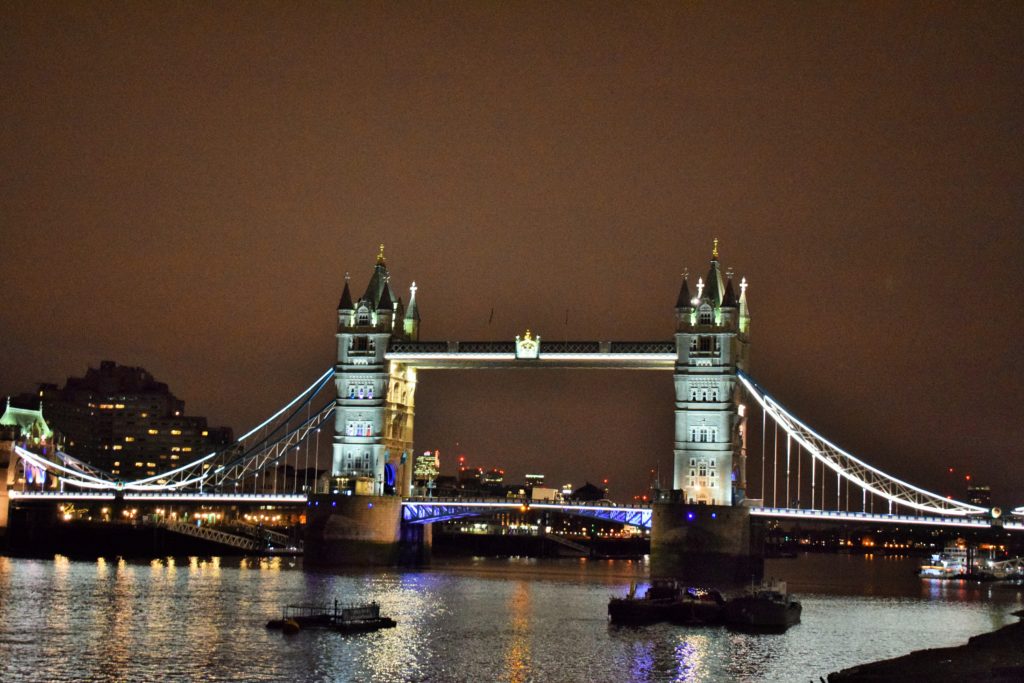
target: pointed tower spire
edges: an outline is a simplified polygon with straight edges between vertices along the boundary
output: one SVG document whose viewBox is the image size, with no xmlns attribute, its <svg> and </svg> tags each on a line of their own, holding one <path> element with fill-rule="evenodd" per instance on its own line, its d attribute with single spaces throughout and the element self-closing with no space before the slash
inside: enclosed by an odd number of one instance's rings
<svg viewBox="0 0 1024 683">
<path fill-rule="evenodd" d="M 410 301 L 405 313 L 403 324 L 403 328 L 406 335 L 411 341 L 418 341 L 418 330 L 420 318 L 416 296 L 417 288 L 415 281 L 413 281 L 410 287 Z"/>
<path fill-rule="evenodd" d="M 418 310 L 418 305 L 416 297 L 416 293 L 418 288 L 414 280 L 410 287 L 410 302 L 405 314 L 405 320 L 413 320 L 418 322 L 420 318 Z"/>
<path fill-rule="evenodd" d="M 732 282 L 733 278 L 733 273 L 731 269 L 727 271 L 727 278 L 722 303 L 722 307 L 737 307 L 737 300 Z"/>
<path fill-rule="evenodd" d="M 749 285 L 745 277 L 741 279 L 740 285 L 741 293 L 739 300 L 740 332 L 748 333 L 750 318 L 749 309 L 746 292 Z"/>
<path fill-rule="evenodd" d="M 678 309 L 690 308 L 692 306 L 691 301 L 691 297 L 688 285 L 688 270 L 683 272 L 683 279 L 677 300 L 676 307 Z"/>
<path fill-rule="evenodd" d="M 349 286 L 349 273 L 345 272 L 345 282 L 343 291 L 340 300 L 338 308 L 341 310 L 354 310 L 353 303 Z"/>
<path fill-rule="evenodd" d="M 388 271 L 384 254 L 384 245 L 380 244 L 379 251 L 377 255 L 374 270 L 362 299 L 366 301 L 370 307 L 376 307 L 381 299 L 388 275 Z"/>
<path fill-rule="evenodd" d="M 394 302 L 391 293 L 388 281 L 385 279 L 377 306 L 377 310 L 391 312 L 394 306 Z"/>
<path fill-rule="evenodd" d="M 719 265 L 718 239 L 715 238 L 713 247 L 711 263 L 707 279 L 707 284 L 706 295 L 712 305 L 717 306 L 721 306 L 723 297 L 724 287 Z"/>
</svg>

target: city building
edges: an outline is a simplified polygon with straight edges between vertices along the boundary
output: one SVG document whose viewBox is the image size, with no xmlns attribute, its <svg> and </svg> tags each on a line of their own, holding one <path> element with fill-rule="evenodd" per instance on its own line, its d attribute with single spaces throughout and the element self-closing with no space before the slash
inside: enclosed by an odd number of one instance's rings
<svg viewBox="0 0 1024 683">
<path fill-rule="evenodd" d="M 435 487 L 435 483 L 439 473 L 440 467 L 440 451 L 436 450 L 432 452 L 428 450 L 417 456 L 413 472 L 414 481 L 416 490 L 419 495 L 430 495 L 431 490 Z"/>
<path fill-rule="evenodd" d="M 482 486 L 491 488 L 501 486 L 504 480 L 505 469 L 497 468 L 494 468 L 482 473 L 480 479 Z"/>
<path fill-rule="evenodd" d="M 986 508 L 992 508 L 991 495 L 991 488 L 986 485 L 973 485 L 967 487 L 966 491 L 967 497 L 967 501 L 971 504 Z"/>
<path fill-rule="evenodd" d="M 152 375 L 140 367 L 121 366 L 112 361 L 102 361 L 99 368 L 89 368 L 84 377 L 69 377 L 63 387 L 52 384 L 41 384 L 35 395 L 21 395 L 13 403 L 44 411 L 48 422 L 56 433 L 56 443 L 65 452 L 91 465 L 128 479 L 157 474 L 195 459 L 232 442 L 232 430 L 225 427 L 210 428 L 205 417 L 186 415 L 184 402 L 172 394 L 165 383 L 156 381 Z"/>
<path fill-rule="evenodd" d="M 543 487 L 545 482 L 545 474 L 531 474 L 529 473 L 525 475 L 525 486 L 528 488 L 536 486 L 539 487 Z"/>
</svg>

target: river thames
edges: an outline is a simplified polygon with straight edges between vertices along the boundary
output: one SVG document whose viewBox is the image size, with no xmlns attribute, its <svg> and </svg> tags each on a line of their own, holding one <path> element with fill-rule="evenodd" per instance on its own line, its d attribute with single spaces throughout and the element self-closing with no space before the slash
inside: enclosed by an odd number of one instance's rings
<svg viewBox="0 0 1024 683">
<path fill-rule="evenodd" d="M 768 561 L 767 574 L 786 580 L 803 604 L 803 621 L 784 634 L 748 635 L 716 627 L 691 628 L 662 625 L 640 628 L 610 627 L 606 615 L 608 597 L 626 593 L 632 580 L 644 586 L 646 567 L 642 562 L 589 560 L 475 559 L 439 561 L 426 570 L 370 573 L 328 573 L 303 570 L 300 561 L 286 559 L 184 558 L 137 562 L 120 560 L 72 561 L 60 556 L 48 561 L 0 557 L 0 681 L 609 681 L 817 681 L 831 671 L 928 647 L 949 646 L 1017 620 L 1010 613 L 1022 606 L 1021 588 L 922 580 L 913 575 L 915 559 L 841 555 L 806 555 L 797 559 Z M 309 629 L 291 637 L 263 627 L 287 603 L 334 600 L 378 601 L 383 614 L 396 618 L 398 627 L 356 636 Z"/>
</svg>

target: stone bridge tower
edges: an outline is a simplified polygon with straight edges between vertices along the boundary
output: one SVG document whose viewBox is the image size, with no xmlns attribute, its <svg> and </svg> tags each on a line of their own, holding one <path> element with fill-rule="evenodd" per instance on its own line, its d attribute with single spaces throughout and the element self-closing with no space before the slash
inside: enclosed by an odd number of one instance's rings
<svg viewBox="0 0 1024 683">
<path fill-rule="evenodd" d="M 672 577 L 696 584 L 741 585 L 763 575 L 763 526 L 752 519 L 744 503 L 746 484 L 746 419 L 737 372 L 748 368 L 750 318 L 744 280 L 740 282 L 738 298 L 731 272 L 722 273 L 716 239 L 706 280 L 699 277 L 693 290 L 685 275 L 676 305 L 675 428 L 673 492 L 655 502 L 652 511 L 651 550 L 651 576 Z"/>
<path fill-rule="evenodd" d="M 695 292 L 691 292 L 688 277 L 684 276 L 676 306 L 676 331 L 677 361 L 675 369 L 675 433 L 673 490 L 682 491 L 683 503 L 712 505 L 740 505 L 744 497 L 746 485 L 746 436 L 744 408 L 740 402 L 737 370 L 747 370 L 750 316 L 747 304 L 745 278 L 739 285 L 741 293 L 737 299 L 731 270 L 726 272 L 724 280 L 719 260 L 718 241 L 716 239 L 707 278 L 698 278 Z"/>
<path fill-rule="evenodd" d="M 412 480 L 414 403 L 416 383 L 416 370 L 384 359 L 391 341 L 418 340 L 419 315 L 415 282 L 412 286 L 408 307 L 393 292 L 382 244 L 366 292 L 357 300 L 353 300 L 347 276 L 338 309 L 335 429 L 334 434 L 331 490 L 350 491 L 357 495 L 409 495 Z"/>
</svg>

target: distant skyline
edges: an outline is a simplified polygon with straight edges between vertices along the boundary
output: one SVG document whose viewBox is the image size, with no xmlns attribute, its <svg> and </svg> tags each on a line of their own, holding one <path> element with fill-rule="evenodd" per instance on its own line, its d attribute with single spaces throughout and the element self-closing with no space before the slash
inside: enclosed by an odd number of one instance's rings
<svg viewBox="0 0 1024 683">
<path fill-rule="evenodd" d="M 0 392 L 15 394 L 83 372 L 105 359 L 147 368 L 198 414 L 242 433 L 334 363 L 336 307 L 347 271 L 355 291 L 364 288 L 382 241 L 397 292 L 417 281 L 424 339 L 511 339 L 528 328 L 548 339 L 670 339 L 680 276 L 705 274 L 713 237 L 721 240 L 722 264 L 750 281 L 752 375 L 808 424 L 873 465 L 923 487 L 945 491 L 949 465 L 992 487 L 996 504 L 1024 504 L 1021 316 L 1017 289 L 1024 273 L 1023 11 L 1018 3 L 953 4 L 515 5 L 126 5 L 109 11 L 90 5 L 41 2 L 0 6 L 0 269 L 5 295 L 0 311 Z M 423 372 L 416 407 L 416 448 L 441 450 L 447 472 L 458 441 L 470 461 L 580 484 L 608 477 L 614 495 L 623 499 L 645 488 L 651 466 L 667 471 L 672 458 L 672 387 L 669 373 Z"/>
</svg>

